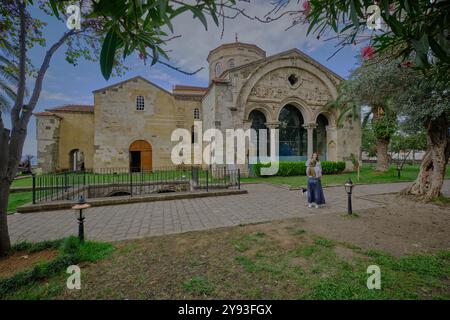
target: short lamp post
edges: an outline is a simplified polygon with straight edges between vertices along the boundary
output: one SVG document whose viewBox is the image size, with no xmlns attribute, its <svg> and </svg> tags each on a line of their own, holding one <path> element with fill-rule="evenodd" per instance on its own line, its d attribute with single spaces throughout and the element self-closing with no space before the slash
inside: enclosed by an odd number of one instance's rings
<svg viewBox="0 0 450 320">
<path fill-rule="evenodd" d="M 80 242 L 84 242 L 84 225 L 85 215 L 83 211 L 85 209 L 87 209 L 91 207 L 85 200 L 83 195 L 81 195 L 76 203 L 72 208 L 75 212 L 76 217 L 78 221 L 79 227 L 79 231 L 78 235 Z"/>
<path fill-rule="evenodd" d="M 349 178 L 345 184 L 345 189 L 347 193 L 348 197 L 348 214 L 351 215 L 352 213 L 352 191 L 354 186 L 352 180 L 350 179 Z"/>
</svg>

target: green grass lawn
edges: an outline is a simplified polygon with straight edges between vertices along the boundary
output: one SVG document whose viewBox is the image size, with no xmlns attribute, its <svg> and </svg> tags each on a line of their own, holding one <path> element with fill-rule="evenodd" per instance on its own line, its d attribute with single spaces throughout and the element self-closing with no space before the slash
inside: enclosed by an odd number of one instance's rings
<svg viewBox="0 0 450 320">
<path fill-rule="evenodd" d="M 60 293 L 61 289 L 65 287 L 68 275 L 66 271 L 67 266 L 80 264 L 92 263 L 105 258 L 111 254 L 114 249 L 110 243 L 90 241 L 80 242 L 77 237 L 73 236 L 65 239 L 35 243 L 23 242 L 15 244 L 12 248 L 11 255 L 28 255 L 38 253 L 45 250 L 58 250 L 59 254 L 51 261 L 38 261 L 33 265 L 17 271 L 16 274 L 0 277 L 0 300 L 11 299 L 17 300 L 26 299 L 40 299 L 53 296 Z M 2 262 L 7 262 L 8 256 Z"/>
<path fill-rule="evenodd" d="M 363 165 L 360 174 L 360 180 L 358 181 L 356 172 L 351 172 L 334 175 L 324 175 L 322 178 L 322 185 L 324 186 L 344 184 L 350 177 L 355 184 L 389 183 L 398 182 L 406 182 L 415 180 L 418 174 L 420 166 L 418 165 L 405 165 L 401 173 L 401 178 L 397 177 L 396 165 L 391 165 L 389 171 L 385 173 L 374 172 L 375 165 L 368 164 L 370 165 Z M 306 176 L 290 176 L 286 177 L 278 176 L 270 176 L 266 177 L 241 178 L 241 183 L 250 182 L 265 182 L 279 184 L 285 184 L 294 187 L 306 186 L 307 182 Z M 446 177 L 450 178 L 450 170 L 446 170 Z"/>
<path fill-rule="evenodd" d="M 31 187 L 32 185 L 32 178 L 30 175 L 30 177 L 18 179 L 15 179 L 12 184 L 12 187 Z"/>
<path fill-rule="evenodd" d="M 9 199 L 7 211 L 9 213 L 14 213 L 18 207 L 28 203 L 32 202 L 32 192 L 21 192 L 19 193 L 11 193 L 9 197 Z"/>
<path fill-rule="evenodd" d="M 312 234 L 302 229 L 298 223 L 290 221 L 282 223 L 276 222 L 162 236 L 115 243 L 116 249 L 113 254 L 99 263 L 83 266 L 82 290 L 65 290 L 67 275 L 58 274 L 9 292 L 1 298 L 8 299 L 50 299 L 55 298 L 80 299 L 316 299 L 449 299 L 448 284 L 450 273 L 450 251 L 444 250 L 433 253 L 413 254 L 400 257 L 395 257 L 381 250 L 363 249 L 353 244 L 343 243 Z M 371 265 L 379 266 L 381 271 L 381 290 L 369 290 L 366 285 L 368 277 L 367 268 Z"/>
</svg>

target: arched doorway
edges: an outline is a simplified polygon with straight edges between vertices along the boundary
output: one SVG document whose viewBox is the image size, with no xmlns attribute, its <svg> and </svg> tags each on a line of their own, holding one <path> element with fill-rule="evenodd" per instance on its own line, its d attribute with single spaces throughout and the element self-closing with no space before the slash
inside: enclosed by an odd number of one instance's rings
<svg viewBox="0 0 450 320">
<path fill-rule="evenodd" d="M 69 152 L 69 170 L 74 171 L 84 171 L 85 169 L 84 157 L 84 153 L 78 149 L 74 149 Z"/>
<path fill-rule="evenodd" d="M 132 172 L 147 171 L 152 171 L 152 148 L 151 144 L 144 140 L 136 140 L 131 144 L 129 149 L 130 169 Z"/>
<path fill-rule="evenodd" d="M 326 129 L 328 125 L 328 119 L 323 115 L 321 114 L 317 117 L 316 122 L 317 125 L 314 131 L 313 139 L 313 143 L 314 151 L 319 153 L 319 154 L 323 161 L 327 159 L 327 133 Z"/>
<path fill-rule="evenodd" d="M 279 152 L 281 161 L 301 161 L 306 159 L 307 155 L 307 130 L 303 127 L 304 121 L 302 114 L 295 106 L 289 104 L 283 107 L 279 115 L 280 126 L 279 131 Z"/>
<path fill-rule="evenodd" d="M 270 150 L 269 149 L 270 145 L 269 141 L 270 137 L 267 131 L 266 122 L 266 117 L 263 112 L 262 112 L 258 110 L 254 110 L 250 112 L 249 116 L 249 120 L 251 123 L 251 128 L 255 130 L 257 139 L 256 144 L 257 156 L 258 160 L 261 155 L 264 157 L 269 155 L 270 154 Z M 266 130 L 266 133 L 267 145 L 265 154 L 261 154 L 260 149 L 260 130 Z"/>
</svg>

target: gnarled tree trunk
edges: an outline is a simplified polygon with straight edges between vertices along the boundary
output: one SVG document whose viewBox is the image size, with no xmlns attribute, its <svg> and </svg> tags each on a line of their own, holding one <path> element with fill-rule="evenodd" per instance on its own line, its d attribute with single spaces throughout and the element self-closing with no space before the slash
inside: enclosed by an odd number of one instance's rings
<svg viewBox="0 0 450 320">
<path fill-rule="evenodd" d="M 447 115 L 444 115 L 439 118 L 429 122 L 427 130 L 427 150 L 423 158 L 418 176 L 411 186 L 402 191 L 403 194 L 416 196 L 419 200 L 430 201 L 434 199 L 440 195 L 445 175 L 446 166 L 450 155 L 450 142 L 449 125 L 450 123 Z"/>
<path fill-rule="evenodd" d="M 9 141 L 9 130 L 4 128 L 0 118 L 0 256 L 4 255 L 9 251 L 10 247 L 10 242 L 8 230 L 7 219 L 7 210 L 10 188 L 10 180 L 8 177 L 8 170 L 9 147 L 8 143 Z M 0 115 L 1 118 L 1 112 Z"/>
<path fill-rule="evenodd" d="M 389 140 L 387 139 L 377 139 L 376 150 L 377 148 L 377 160 L 376 169 L 374 170 L 381 172 L 387 172 L 389 168 L 389 161 L 388 152 Z"/>
<path fill-rule="evenodd" d="M 10 184 L 3 180 L 0 183 L 0 256 L 4 255 L 9 251 L 10 247 L 10 242 L 8 230 L 7 217 L 7 209 L 9 196 Z"/>
</svg>

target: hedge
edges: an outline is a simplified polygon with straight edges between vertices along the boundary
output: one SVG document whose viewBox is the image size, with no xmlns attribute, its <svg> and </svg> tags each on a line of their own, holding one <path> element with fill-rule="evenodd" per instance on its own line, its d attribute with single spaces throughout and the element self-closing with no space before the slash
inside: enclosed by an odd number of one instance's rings
<svg viewBox="0 0 450 320">
<path fill-rule="evenodd" d="M 279 169 L 276 176 L 287 176 L 306 175 L 306 161 L 300 162 L 279 162 Z M 341 161 L 336 162 L 334 161 L 321 161 L 322 171 L 323 174 L 337 174 L 342 173 L 345 169 L 345 162 Z M 257 163 L 257 164 L 252 165 L 252 170 L 256 176 L 261 176 L 260 171 L 262 167 L 269 167 L 270 164 Z"/>
</svg>

